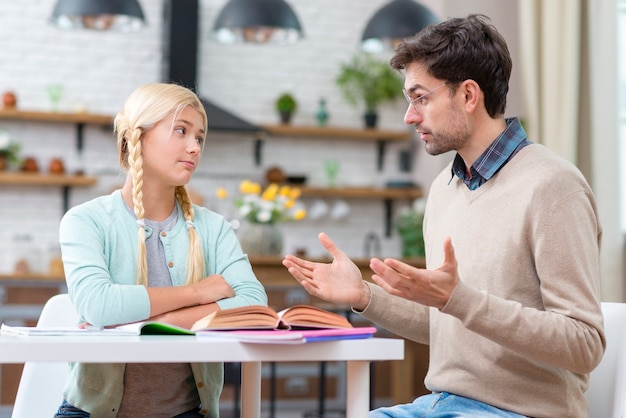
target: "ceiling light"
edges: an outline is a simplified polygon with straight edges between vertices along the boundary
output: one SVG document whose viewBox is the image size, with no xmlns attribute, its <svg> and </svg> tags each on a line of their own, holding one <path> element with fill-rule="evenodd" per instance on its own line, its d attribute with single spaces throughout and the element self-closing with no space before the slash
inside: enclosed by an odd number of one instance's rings
<svg viewBox="0 0 626 418">
<path fill-rule="evenodd" d="M 224 44 L 243 43 L 268 43 L 287 44 L 294 43 L 303 37 L 303 31 L 297 16 L 289 5 L 283 0 L 230 0 L 219 13 L 214 25 L 214 34 L 217 41 Z"/>
<path fill-rule="evenodd" d="M 138 30 L 145 25 L 145 19 L 140 5 L 137 0 L 58 0 L 54 8 L 50 19 L 53 24 L 63 29 L 81 29 L 101 30 L 134 31 Z"/>
<path fill-rule="evenodd" d="M 361 41 L 362 49 L 369 52 L 381 52 L 387 50 L 392 50 L 403 40 L 413 36 L 429 24 L 438 22 L 437 17 L 426 7 L 412 0 L 393 0 L 375 13 L 369 21 L 364 30 Z"/>
</svg>

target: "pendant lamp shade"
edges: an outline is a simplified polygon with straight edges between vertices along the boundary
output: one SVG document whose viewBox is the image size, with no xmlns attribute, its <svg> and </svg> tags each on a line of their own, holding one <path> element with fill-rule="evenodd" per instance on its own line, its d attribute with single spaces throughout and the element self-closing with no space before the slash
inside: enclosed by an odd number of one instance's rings
<svg viewBox="0 0 626 418">
<path fill-rule="evenodd" d="M 134 31 L 138 30 L 145 25 L 145 20 L 143 12 L 140 5 L 137 0 L 58 0 L 53 10 L 51 18 L 51 22 L 62 29 L 80 29 L 130 31 Z"/>
<path fill-rule="evenodd" d="M 371 52 L 380 52 L 393 49 L 402 40 L 413 36 L 429 24 L 438 22 L 437 17 L 426 7 L 412 0 L 393 0 L 377 11 L 368 22 L 362 36 L 362 49 Z"/>
<path fill-rule="evenodd" d="M 228 44 L 237 43 L 272 43 L 285 44 L 294 43 L 303 37 L 303 31 L 297 16 L 290 6 L 283 0 L 230 0 L 219 13 L 214 25 L 214 32 L 217 42 Z"/>
</svg>

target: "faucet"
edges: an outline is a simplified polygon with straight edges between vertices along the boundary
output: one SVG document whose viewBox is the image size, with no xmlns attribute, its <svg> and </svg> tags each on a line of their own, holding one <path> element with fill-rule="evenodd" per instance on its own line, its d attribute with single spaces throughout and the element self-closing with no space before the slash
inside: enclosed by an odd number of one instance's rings
<svg viewBox="0 0 626 418">
<path fill-rule="evenodd" d="M 365 235 L 364 250 L 364 255 L 366 258 L 370 258 L 374 256 L 377 257 L 381 255 L 381 243 L 379 235 L 372 231 L 370 231 Z M 371 251 L 373 246 L 373 252 Z"/>
</svg>

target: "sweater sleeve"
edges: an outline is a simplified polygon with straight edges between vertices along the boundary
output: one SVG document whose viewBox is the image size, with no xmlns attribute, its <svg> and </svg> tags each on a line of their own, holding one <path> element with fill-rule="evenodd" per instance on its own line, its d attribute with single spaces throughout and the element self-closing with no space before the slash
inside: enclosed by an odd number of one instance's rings
<svg viewBox="0 0 626 418">
<path fill-rule="evenodd" d="M 112 230 L 107 219 L 92 205 L 80 205 L 69 210 L 61 220 L 59 234 L 68 292 L 82 320 L 97 326 L 106 326 L 143 320 L 149 317 L 150 305 L 146 287 L 135 284 L 134 263 L 120 263 L 128 273 L 112 278 L 111 263 L 120 262 L 109 250 L 111 246 L 109 242 L 114 238 L 106 233 Z M 120 251 L 132 255 L 131 245 L 136 242 L 136 235 L 135 238 L 115 240 L 117 245 L 112 245 Z M 124 222 L 121 218 L 117 222 Z"/>
<path fill-rule="evenodd" d="M 390 295 L 377 285 L 368 282 L 371 292 L 371 298 L 370 302 L 364 311 L 360 312 L 361 315 L 379 325 L 399 336 L 424 344 L 429 344 L 429 308 L 423 305 L 398 297 Z M 388 308 L 393 305 L 393 309 Z"/>
</svg>

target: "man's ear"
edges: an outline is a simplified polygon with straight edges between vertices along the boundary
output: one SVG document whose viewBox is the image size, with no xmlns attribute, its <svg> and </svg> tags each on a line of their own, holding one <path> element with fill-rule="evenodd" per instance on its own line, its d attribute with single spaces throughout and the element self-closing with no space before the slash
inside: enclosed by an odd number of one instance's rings
<svg viewBox="0 0 626 418">
<path fill-rule="evenodd" d="M 483 99 L 483 93 L 478 84 L 474 80 L 468 79 L 463 82 L 460 87 L 460 92 L 464 98 L 464 103 L 465 107 L 468 112 L 474 112 L 479 105 Z"/>
</svg>

